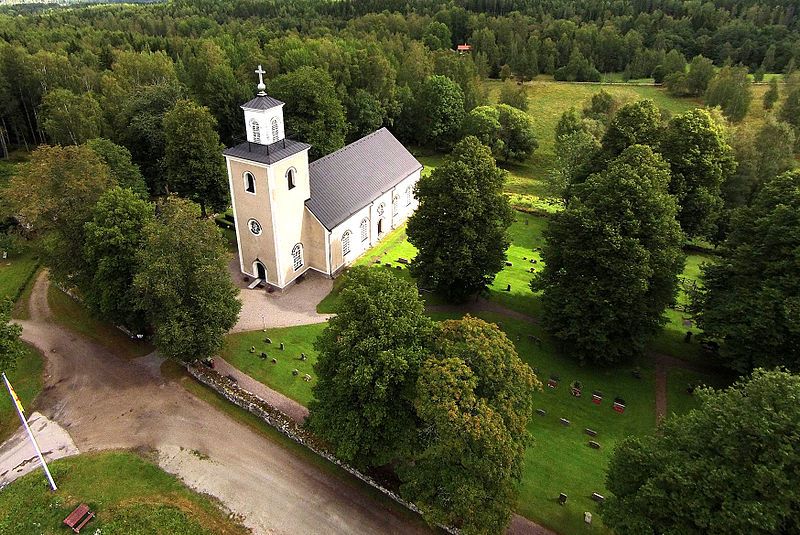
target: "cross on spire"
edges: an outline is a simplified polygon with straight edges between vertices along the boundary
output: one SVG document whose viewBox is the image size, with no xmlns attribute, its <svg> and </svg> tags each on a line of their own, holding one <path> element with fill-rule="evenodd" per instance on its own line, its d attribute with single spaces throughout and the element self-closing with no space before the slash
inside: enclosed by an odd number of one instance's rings
<svg viewBox="0 0 800 535">
<path fill-rule="evenodd" d="M 263 80 L 263 75 L 267 72 L 263 70 L 261 64 L 255 72 L 259 77 L 259 82 L 257 86 L 259 92 L 258 94 L 262 96 L 267 94 L 265 92 L 266 87 Z"/>
</svg>

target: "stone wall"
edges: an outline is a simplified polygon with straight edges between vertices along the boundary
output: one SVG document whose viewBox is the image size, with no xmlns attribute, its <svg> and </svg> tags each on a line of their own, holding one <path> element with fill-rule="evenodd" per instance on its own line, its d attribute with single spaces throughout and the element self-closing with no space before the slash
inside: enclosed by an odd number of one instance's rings
<svg viewBox="0 0 800 535">
<path fill-rule="evenodd" d="M 343 462 L 330 453 L 316 437 L 288 416 L 259 397 L 242 388 L 234 381 L 205 366 L 196 364 L 187 366 L 188 372 L 196 379 L 214 390 L 227 400 L 241 408 L 257 416 L 268 424 L 299 444 L 303 445 L 316 454 L 335 464 L 410 510 L 422 514 L 417 506 L 403 499 L 396 493 L 380 484 L 375 480 Z M 457 529 L 439 525 L 439 527 L 450 533 L 457 534 Z"/>
</svg>

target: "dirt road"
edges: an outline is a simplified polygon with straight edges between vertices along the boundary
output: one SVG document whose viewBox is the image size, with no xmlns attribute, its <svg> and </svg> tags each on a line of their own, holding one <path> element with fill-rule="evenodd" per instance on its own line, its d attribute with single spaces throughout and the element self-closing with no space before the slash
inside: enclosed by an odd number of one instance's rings
<svg viewBox="0 0 800 535">
<path fill-rule="evenodd" d="M 158 452 L 159 464 L 197 490 L 215 496 L 257 533 L 428 533 L 423 523 L 409 520 L 405 513 L 369 498 L 355 483 L 346 483 L 299 459 L 283 448 L 256 434 L 174 384 L 167 384 L 160 374 L 158 357 L 150 356 L 132 361 L 123 360 L 101 347 L 49 321 L 46 274 L 41 274 L 35 284 L 30 301 L 30 320 L 22 321 L 24 339 L 46 354 L 44 389 L 37 403 L 39 411 L 68 430 L 78 448 L 83 451 L 117 448 L 154 450 Z"/>
</svg>

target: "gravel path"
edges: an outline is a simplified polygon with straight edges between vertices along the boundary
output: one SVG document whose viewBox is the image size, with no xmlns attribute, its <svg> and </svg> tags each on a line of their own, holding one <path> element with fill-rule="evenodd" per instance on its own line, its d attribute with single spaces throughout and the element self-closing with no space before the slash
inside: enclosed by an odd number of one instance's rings
<svg viewBox="0 0 800 535">
<path fill-rule="evenodd" d="M 253 331 L 262 329 L 319 323 L 326 321 L 332 315 L 316 313 L 316 305 L 329 294 L 333 286 L 332 280 L 314 271 L 307 272 L 302 283 L 294 284 L 284 292 L 277 291 L 270 294 L 263 289 L 248 289 L 239 268 L 238 256 L 234 256 L 228 266 L 233 280 L 239 287 L 242 306 L 238 321 L 231 332 Z"/>
<path fill-rule="evenodd" d="M 419 520 L 412 519 L 405 510 L 369 497 L 360 484 L 348 478 L 339 478 L 311 464 L 195 397 L 178 385 L 164 380 L 159 371 L 160 359 L 154 355 L 132 360 L 125 360 L 73 332 L 51 322 L 47 299 L 47 279 L 45 272 L 36 280 L 30 300 L 31 319 L 19 322 L 23 327 L 23 338 L 37 347 L 46 357 L 43 391 L 37 402 L 40 412 L 66 429 L 81 452 L 120 448 L 156 451 L 159 464 L 196 490 L 215 496 L 257 534 L 380 533 L 428 533 L 429 529 Z"/>
</svg>

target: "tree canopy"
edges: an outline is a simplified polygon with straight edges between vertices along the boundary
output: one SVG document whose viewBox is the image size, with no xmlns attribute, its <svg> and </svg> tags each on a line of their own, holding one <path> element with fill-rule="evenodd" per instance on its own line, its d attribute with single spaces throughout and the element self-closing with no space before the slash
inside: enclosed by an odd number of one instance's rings
<svg viewBox="0 0 800 535">
<path fill-rule="evenodd" d="M 721 343 L 720 356 L 727 365 L 742 373 L 757 367 L 785 366 L 795 371 L 800 369 L 800 267 L 797 252 L 800 247 L 800 171 L 790 171 L 765 183 L 751 205 L 740 209 L 733 214 L 728 237 L 720 251 L 722 261 L 702 267 L 702 288 L 694 304 L 698 314 L 698 324 L 705 332 L 705 336 Z"/>
<path fill-rule="evenodd" d="M 419 250 L 411 265 L 411 271 L 423 288 L 434 290 L 455 301 L 463 300 L 484 288 L 504 266 L 506 250 L 509 244 L 506 231 L 514 216 L 502 191 L 506 173 L 497 167 L 489 149 L 472 135 L 457 144 L 452 153 L 429 176 L 421 178 L 414 191 L 420 205 L 409 220 L 407 229 L 408 239 Z"/>
<path fill-rule="evenodd" d="M 414 383 L 422 361 L 426 358 L 434 323 L 425 314 L 415 285 L 384 270 L 356 267 L 347 272 L 335 317 L 330 319 L 326 328 L 314 344 L 319 353 L 315 369 L 319 379 L 314 386 L 314 399 L 310 404 L 309 428 L 332 445 L 338 457 L 361 466 L 380 466 L 409 455 L 415 440 Z"/>
<path fill-rule="evenodd" d="M 634 145 L 628 148 L 603 171 L 593 175 L 584 183 L 576 186 L 567 208 L 553 217 L 546 231 L 542 257 L 546 265 L 532 282 L 533 291 L 542 291 L 544 325 L 568 353 L 583 361 L 618 362 L 642 353 L 645 344 L 664 324 L 663 310 L 674 301 L 678 274 L 682 271 L 684 258 L 681 247 L 683 235 L 675 218 L 677 204 L 667 190 L 670 178 L 669 167 L 659 155 L 646 146 Z"/>
<path fill-rule="evenodd" d="M 781 371 L 756 370 L 753 375 L 724 390 L 702 389 L 696 392 L 701 401 L 701 407 L 683 415 L 669 417 L 654 436 L 627 438 L 616 447 L 609 466 L 606 485 L 611 493 L 604 504 L 602 515 L 605 524 L 620 535 L 645 533 L 720 534 L 759 534 L 794 533 L 800 530 L 800 413 L 800 377 Z"/>
</svg>

